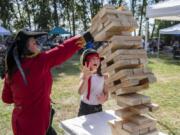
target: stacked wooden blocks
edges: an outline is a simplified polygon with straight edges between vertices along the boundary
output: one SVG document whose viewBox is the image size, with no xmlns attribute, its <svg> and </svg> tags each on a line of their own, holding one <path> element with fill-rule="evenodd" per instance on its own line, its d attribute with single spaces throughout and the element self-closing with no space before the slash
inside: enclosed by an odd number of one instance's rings
<svg viewBox="0 0 180 135">
<path fill-rule="evenodd" d="M 108 43 L 99 48 L 98 51 L 100 55 L 105 57 L 105 60 L 102 61 L 102 71 L 109 74 L 108 83 L 109 87 L 112 97 L 116 99 L 117 103 L 120 107 L 118 110 L 115 110 L 116 114 L 121 118 L 119 119 L 108 122 L 111 127 L 113 135 L 154 135 L 158 134 L 156 127 L 156 120 L 155 120 L 147 115 L 148 111 L 153 111 L 158 109 L 158 105 L 151 103 L 150 97 L 143 95 L 137 92 L 147 89 L 149 87 L 149 83 L 152 83 L 156 81 L 156 79 L 150 69 L 146 68 L 147 60 L 147 55 L 145 50 L 141 46 L 141 36 L 131 36 L 131 32 L 137 28 L 137 24 L 132 15 L 131 11 L 122 10 L 118 10 L 111 6 L 104 6 L 92 20 L 92 25 L 90 31 L 93 35 L 96 41 L 107 41 Z"/>
</svg>

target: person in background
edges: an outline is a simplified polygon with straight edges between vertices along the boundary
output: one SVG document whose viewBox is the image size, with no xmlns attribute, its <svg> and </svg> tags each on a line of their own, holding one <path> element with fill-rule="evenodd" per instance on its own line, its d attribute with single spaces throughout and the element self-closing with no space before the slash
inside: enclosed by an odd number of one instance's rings
<svg viewBox="0 0 180 135">
<path fill-rule="evenodd" d="M 82 66 L 83 66 L 81 75 L 80 76 L 80 82 L 78 92 L 81 96 L 81 101 L 78 116 L 86 115 L 102 111 L 102 105 L 108 98 L 108 89 L 106 83 L 107 75 L 103 75 L 101 72 L 101 60 L 104 58 L 100 58 L 99 54 L 93 49 L 88 49 L 84 51 L 81 57 L 81 62 Z"/>
<path fill-rule="evenodd" d="M 51 127 L 52 114 L 53 112 L 51 108 L 51 98 L 50 98 L 53 79 L 50 70 L 55 66 L 61 64 L 69 58 L 86 44 L 86 40 L 93 38 L 90 33 L 86 33 L 82 36 L 78 35 L 67 40 L 63 43 L 50 50 L 43 52 L 41 52 L 39 47 L 35 39 L 48 33 L 40 32 L 20 31 L 16 36 L 15 41 L 8 51 L 6 58 L 6 72 L 4 80 L 4 84 L 2 92 L 2 99 L 4 103 L 10 104 L 14 104 L 14 107 L 12 115 L 12 126 L 14 135 L 54 135 L 57 133 L 53 131 Z"/>
</svg>

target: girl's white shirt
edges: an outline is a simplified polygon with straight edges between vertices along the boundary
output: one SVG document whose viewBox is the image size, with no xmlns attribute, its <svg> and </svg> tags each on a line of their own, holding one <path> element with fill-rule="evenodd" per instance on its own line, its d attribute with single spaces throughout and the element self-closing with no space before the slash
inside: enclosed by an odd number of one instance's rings
<svg viewBox="0 0 180 135">
<path fill-rule="evenodd" d="M 100 76 L 97 74 L 93 74 L 91 77 L 91 84 L 90 97 L 88 101 L 87 96 L 88 90 L 85 90 L 83 94 L 81 96 L 81 100 L 85 103 L 91 105 L 96 105 L 100 104 L 97 98 L 97 96 L 101 94 L 103 92 L 104 86 L 104 76 Z"/>
</svg>

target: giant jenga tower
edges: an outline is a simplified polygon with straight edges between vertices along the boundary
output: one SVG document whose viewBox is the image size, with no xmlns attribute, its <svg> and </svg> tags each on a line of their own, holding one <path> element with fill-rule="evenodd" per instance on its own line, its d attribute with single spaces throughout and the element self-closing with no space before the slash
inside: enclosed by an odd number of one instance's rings
<svg viewBox="0 0 180 135">
<path fill-rule="evenodd" d="M 109 44 L 105 44 L 98 49 L 99 54 L 105 57 L 105 60 L 102 61 L 102 71 L 105 73 L 109 73 L 108 83 L 111 95 L 117 102 L 119 109 L 114 111 L 120 118 L 109 122 L 112 131 L 112 135 L 157 135 L 158 133 L 156 126 L 156 120 L 147 115 L 148 112 L 158 109 L 158 105 L 151 103 L 150 97 L 143 95 L 138 92 L 149 88 L 149 83 L 152 83 L 156 81 L 156 79 L 151 71 L 146 67 L 147 61 L 147 55 L 145 50 L 141 46 L 141 36 L 131 36 L 131 32 L 137 28 L 137 23 L 133 17 L 132 13 L 122 8 L 120 9 L 116 9 L 112 6 L 104 6 L 92 20 L 92 25 L 90 31 L 93 35 L 96 41 L 107 41 Z"/>
</svg>

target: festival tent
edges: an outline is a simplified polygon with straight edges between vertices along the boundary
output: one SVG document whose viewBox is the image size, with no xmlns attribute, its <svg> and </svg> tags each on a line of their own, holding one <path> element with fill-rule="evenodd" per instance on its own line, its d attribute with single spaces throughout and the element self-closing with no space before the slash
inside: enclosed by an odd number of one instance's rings
<svg viewBox="0 0 180 135">
<path fill-rule="evenodd" d="M 178 24 L 177 24 L 173 26 L 166 28 L 160 30 L 159 33 L 162 34 L 176 35 L 179 35 L 180 33 L 180 23 Z"/>
<path fill-rule="evenodd" d="M 146 10 L 146 17 L 148 18 L 152 18 L 162 20 L 167 20 L 180 21 L 180 0 L 165 0 L 167 1 L 160 2 L 156 4 L 148 6 Z"/>
<path fill-rule="evenodd" d="M 146 12 L 146 17 L 148 18 L 152 18 L 160 20 L 178 21 L 180 21 L 180 0 L 165 0 L 167 1 L 160 2 L 156 4 L 148 6 L 147 5 Z M 146 21 L 146 32 L 145 41 L 147 45 L 147 36 L 148 30 L 147 30 L 148 25 L 148 21 Z M 163 34 L 159 32 L 158 49 L 158 58 L 159 56 L 159 48 L 160 38 L 160 34 Z M 175 34 L 176 32 L 175 30 L 174 32 L 171 27 L 170 29 L 167 30 L 170 30 L 171 28 L 171 32 L 172 34 L 172 30 Z M 163 32 L 163 31 L 164 30 L 160 31 Z"/>
<path fill-rule="evenodd" d="M 11 35 L 11 32 L 3 27 L 1 25 L 0 27 L 0 36 Z"/>
<path fill-rule="evenodd" d="M 51 35 L 58 35 L 71 34 L 69 32 L 65 30 L 61 27 L 55 27 L 55 28 L 51 30 L 48 34 Z"/>
</svg>

